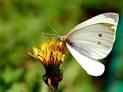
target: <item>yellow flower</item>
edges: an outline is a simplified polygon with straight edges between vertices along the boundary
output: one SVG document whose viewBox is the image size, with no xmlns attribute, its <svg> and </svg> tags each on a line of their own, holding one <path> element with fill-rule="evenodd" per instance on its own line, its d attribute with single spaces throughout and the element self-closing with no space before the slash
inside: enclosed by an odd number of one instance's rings
<svg viewBox="0 0 123 92">
<path fill-rule="evenodd" d="M 39 47 L 36 47 L 32 48 L 32 51 L 30 55 L 35 58 L 41 60 L 39 61 L 43 64 L 47 64 L 45 65 L 50 64 L 58 64 L 63 63 L 65 57 L 66 49 L 64 42 L 59 40 L 53 39 L 52 39 L 48 40 L 49 41 L 42 43 L 44 44 L 39 45 Z"/>
</svg>

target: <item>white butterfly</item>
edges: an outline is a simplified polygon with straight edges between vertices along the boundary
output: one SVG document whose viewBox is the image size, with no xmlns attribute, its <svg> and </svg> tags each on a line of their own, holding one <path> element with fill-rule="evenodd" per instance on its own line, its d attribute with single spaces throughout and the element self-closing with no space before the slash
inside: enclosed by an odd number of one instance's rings
<svg viewBox="0 0 123 92">
<path fill-rule="evenodd" d="M 62 37 L 64 38 L 61 39 L 66 39 L 66 45 L 68 49 L 73 56 L 80 65 L 89 75 L 94 76 L 101 76 L 104 72 L 105 68 L 104 64 L 101 63 L 97 60 L 103 59 L 111 52 L 115 39 L 117 24 L 118 24 L 119 16 L 117 13 L 103 13 L 88 20 L 78 25 L 71 31 L 68 34 Z"/>
</svg>

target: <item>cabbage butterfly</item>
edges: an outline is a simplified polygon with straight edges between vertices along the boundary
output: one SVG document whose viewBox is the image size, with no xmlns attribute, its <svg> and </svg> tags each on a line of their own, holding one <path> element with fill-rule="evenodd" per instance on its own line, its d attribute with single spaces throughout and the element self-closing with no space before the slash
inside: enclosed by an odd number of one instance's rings
<svg viewBox="0 0 123 92">
<path fill-rule="evenodd" d="M 89 75 L 94 76 L 99 76 L 103 74 L 105 69 L 105 66 L 97 60 L 99 60 L 105 58 L 111 51 L 115 40 L 116 30 L 119 18 L 119 15 L 116 13 L 105 13 L 98 15 L 82 23 L 81 23 L 74 28 L 70 32 L 65 35 L 61 37 L 61 40 L 64 40 L 67 48 L 72 55 L 80 65 Z"/>
<path fill-rule="evenodd" d="M 43 76 L 43 78 L 46 84 L 54 88 L 57 88 L 59 83 L 62 79 L 63 78 L 62 73 L 60 67 L 61 64 L 63 63 L 66 51 L 66 47 L 68 50 L 80 65 L 89 75 L 94 76 L 100 76 L 104 73 L 105 67 L 99 60 L 104 58 L 111 52 L 113 45 L 115 41 L 116 30 L 119 18 L 119 15 L 116 13 L 104 13 L 99 15 L 98 15 L 82 23 L 81 23 L 71 30 L 70 32 L 63 36 L 61 36 L 57 39 L 51 39 L 38 47 L 39 48 L 35 47 L 32 50 L 32 52 L 29 52 L 29 55 L 39 60 L 44 65 L 46 73 Z"/>
</svg>

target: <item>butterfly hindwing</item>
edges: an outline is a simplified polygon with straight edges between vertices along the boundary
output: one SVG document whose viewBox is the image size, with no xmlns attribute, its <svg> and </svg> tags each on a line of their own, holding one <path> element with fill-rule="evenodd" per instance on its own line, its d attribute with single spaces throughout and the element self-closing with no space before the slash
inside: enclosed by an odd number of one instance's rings
<svg viewBox="0 0 123 92">
<path fill-rule="evenodd" d="M 83 55 L 77 51 L 76 50 L 73 46 L 72 48 L 69 44 L 66 44 L 67 47 L 76 60 L 80 65 L 82 68 L 83 66 L 83 68 L 89 75 L 94 76 L 98 76 L 102 75 L 105 69 L 104 65 L 101 63 L 95 60 L 89 58 Z"/>
</svg>

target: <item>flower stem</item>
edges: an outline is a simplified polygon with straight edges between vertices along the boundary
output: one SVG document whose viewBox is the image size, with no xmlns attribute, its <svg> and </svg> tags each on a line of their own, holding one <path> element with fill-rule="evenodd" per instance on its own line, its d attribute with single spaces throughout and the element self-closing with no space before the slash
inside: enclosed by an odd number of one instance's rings
<svg viewBox="0 0 123 92">
<path fill-rule="evenodd" d="M 47 92 L 57 92 L 57 89 L 50 86 L 49 87 L 49 91 Z"/>
</svg>

